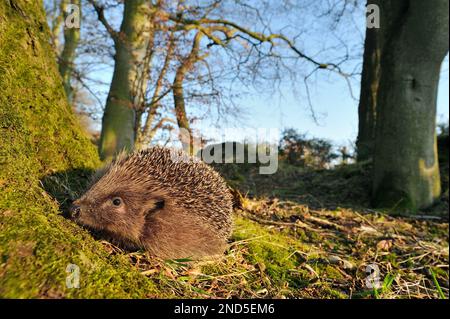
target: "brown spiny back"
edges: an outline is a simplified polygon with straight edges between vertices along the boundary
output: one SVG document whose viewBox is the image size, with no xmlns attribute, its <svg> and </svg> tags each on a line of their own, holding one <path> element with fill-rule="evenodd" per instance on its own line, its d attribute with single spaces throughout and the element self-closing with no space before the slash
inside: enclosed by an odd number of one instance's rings
<svg viewBox="0 0 450 319">
<path fill-rule="evenodd" d="M 210 255 L 221 251 L 231 230 L 232 197 L 225 183 L 219 174 L 206 164 L 195 158 L 187 155 L 181 151 L 160 147 L 154 147 L 128 155 L 120 155 L 110 164 L 98 173 L 89 190 L 77 202 L 86 206 L 86 215 L 90 215 L 88 225 L 98 229 L 107 230 L 111 236 L 132 246 L 143 247 L 157 255 L 164 257 L 181 257 Z M 115 196 L 122 196 L 127 204 L 127 214 L 109 214 L 109 211 L 104 212 L 104 201 Z M 161 199 L 165 200 L 165 206 L 160 211 L 152 208 L 154 203 Z M 105 219 L 109 224 L 104 227 L 99 220 L 101 214 L 108 215 Z"/>
</svg>

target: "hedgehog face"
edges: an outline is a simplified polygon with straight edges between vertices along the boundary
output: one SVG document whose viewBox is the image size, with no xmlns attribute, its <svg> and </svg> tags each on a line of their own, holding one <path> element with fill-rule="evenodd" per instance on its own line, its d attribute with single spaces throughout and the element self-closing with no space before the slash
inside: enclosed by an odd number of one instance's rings
<svg viewBox="0 0 450 319">
<path fill-rule="evenodd" d="M 139 243 L 143 228 L 145 224 L 145 219 L 149 212 L 153 212 L 163 209 L 165 201 L 158 197 L 152 196 L 148 194 L 142 194 L 133 190 L 124 191 L 123 186 L 120 192 L 116 191 L 105 193 L 104 187 L 99 189 L 98 185 L 94 185 L 90 190 L 79 199 L 73 202 L 71 210 L 71 215 L 76 222 L 95 230 L 104 231 L 111 234 L 115 238 L 120 239 L 126 242 Z"/>
</svg>

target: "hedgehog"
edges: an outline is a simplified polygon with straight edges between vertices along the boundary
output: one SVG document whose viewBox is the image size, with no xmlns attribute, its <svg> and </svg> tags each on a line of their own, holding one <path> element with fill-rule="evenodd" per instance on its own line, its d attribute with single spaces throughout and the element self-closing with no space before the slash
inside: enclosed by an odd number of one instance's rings
<svg viewBox="0 0 450 319">
<path fill-rule="evenodd" d="M 84 195 L 74 201 L 70 211 L 72 219 L 79 224 L 100 234 L 119 246 L 129 250 L 144 249 L 152 255 L 166 259 L 174 259 L 185 258 L 200 259 L 204 257 L 219 255 L 224 251 L 231 229 L 232 196 L 225 182 L 216 171 L 196 157 L 190 156 L 182 151 L 157 146 L 129 154 L 121 154 L 108 165 L 98 171 Z"/>
</svg>

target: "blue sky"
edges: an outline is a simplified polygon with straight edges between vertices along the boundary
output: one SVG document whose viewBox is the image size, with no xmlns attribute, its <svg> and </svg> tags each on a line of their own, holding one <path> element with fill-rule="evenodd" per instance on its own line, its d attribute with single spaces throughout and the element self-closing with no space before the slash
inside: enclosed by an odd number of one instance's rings
<svg viewBox="0 0 450 319">
<path fill-rule="evenodd" d="M 358 102 L 360 86 L 360 76 L 353 76 L 351 80 L 352 95 L 347 83 L 342 77 L 330 74 L 325 71 L 318 71 L 309 84 L 313 110 L 319 120 L 314 121 L 310 109 L 300 75 L 299 84 L 295 94 L 286 76 L 280 92 L 271 97 L 256 90 L 248 92 L 245 98 L 241 99 L 239 104 L 245 107 L 245 114 L 242 121 L 246 127 L 261 128 L 294 128 L 302 133 L 306 133 L 311 137 L 325 138 L 337 145 L 350 145 L 356 141 L 358 126 Z M 333 21 L 327 17 L 316 18 L 315 11 L 321 8 L 317 1 L 317 8 L 312 5 L 300 9 L 305 13 L 299 16 L 294 14 L 295 23 L 291 21 L 281 14 L 273 23 L 276 30 L 277 26 L 283 31 L 286 24 L 308 25 L 308 30 L 302 30 L 301 43 L 302 49 L 319 60 L 326 61 L 342 54 L 343 50 L 349 50 L 351 58 L 343 64 L 344 71 L 361 70 L 365 27 L 365 16 L 364 7 L 359 7 L 353 12 L 342 17 L 340 22 L 335 28 L 331 27 Z M 448 122 L 449 116 L 449 60 L 447 56 L 442 65 L 437 106 L 437 122 Z M 231 139 L 243 138 L 240 130 L 236 129 Z M 347 49 L 337 46 L 341 42 L 346 42 Z"/>
<path fill-rule="evenodd" d="M 342 77 L 319 70 L 311 79 L 309 86 L 312 106 L 317 117 L 317 122 L 313 120 L 303 84 L 303 77 L 309 72 L 307 63 L 298 65 L 298 85 L 293 89 L 291 80 L 287 75 L 283 78 L 279 89 L 270 94 L 271 83 L 265 84 L 269 90 L 248 87 L 242 88 L 243 96 L 235 101 L 243 112 L 234 117 L 230 117 L 228 121 L 219 120 L 222 128 L 232 127 L 231 133 L 224 139 L 229 140 L 242 140 L 248 137 L 253 138 L 243 129 L 272 128 L 293 128 L 312 137 L 330 139 L 335 145 L 349 145 L 355 141 L 357 134 L 358 119 L 359 77 L 355 75 L 351 79 L 353 99 L 346 81 Z M 350 14 L 344 16 L 339 24 L 334 26 L 331 17 L 317 18 L 316 13 L 321 7 L 314 7 L 317 1 L 298 9 L 300 14 L 282 14 L 275 7 L 271 26 L 274 31 L 294 36 L 301 32 L 298 42 L 299 47 L 318 60 L 327 62 L 338 58 L 348 49 L 351 58 L 342 65 L 345 70 L 360 70 L 362 62 L 363 44 L 365 28 L 365 20 L 364 7 L 360 7 Z M 439 88 L 437 122 L 449 121 L 449 103 L 448 56 L 443 63 Z M 203 120 L 197 127 L 206 137 L 221 140 L 220 132 L 208 131 L 217 120 L 217 116 L 211 113 L 211 118 Z M 98 68 L 91 73 L 91 77 L 109 83 L 112 76 L 112 68 L 110 62 L 109 65 L 98 64 Z M 100 100 L 106 101 L 108 86 L 95 84 L 93 88 L 98 94 Z M 120 11 L 109 18 L 117 28 L 120 24 Z M 187 105 L 188 115 L 196 114 L 197 105 Z M 258 25 L 249 19 L 243 22 L 258 30 Z M 241 19 L 238 13 L 233 13 L 237 20 Z M 341 46 L 345 41 L 346 47 Z"/>
<path fill-rule="evenodd" d="M 246 122 L 248 126 L 266 128 L 276 127 L 282 129 L 288 127 L 296 128 L 301 132 L 307 133 L 311 136 L 329 139 L 338 144 L 345 144 L 356 139 L 358 124 L 358 115 L 357 110 L 358 102 L 351 97 L 347 86 L 344 81 L 338 78 L 331 83 L 320 81 L 312 87 L 311 94 L 315 112 L 320 114 L 318 124 L 312 119 L 306 100 L 294 96 L 288 87 L 284 91 L 285 98 L 280 100 L 277 96 L 269 100 L 265 97 L 259 97 L 257 93 L 241 102 L 246 106 L 248 115 Z M 449 84 L 448 57 L 443 64 L 439 86 L 437 109 L 437 122 L 449 121 Z M 359 87 L 355 87 L 354 96 L 359 97 Z"/>
</svg>

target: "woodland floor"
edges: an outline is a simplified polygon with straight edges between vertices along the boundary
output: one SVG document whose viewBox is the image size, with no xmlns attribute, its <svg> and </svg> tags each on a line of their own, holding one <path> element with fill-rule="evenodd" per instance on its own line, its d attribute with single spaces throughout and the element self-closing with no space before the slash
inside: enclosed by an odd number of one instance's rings
<svg viewBox="0 0 450 319">
<path fill-rule="evenodd" d="M 132 265 L 156 284 L 166 297 L 197 298 L 449 298 L 448 176 L 443 179 L 447 188 L 440 203 L 430 211 L 412 217 L 392 216 L 391 212 L 369 209 L 367 190 L 368 165 L 350 165 L 333 170 L 309 171 L 281 164 L 279 171 L 276 175 L 258 175 L 255 167 L 236 167 L 232 165 L 220 169 L 234 188 L 238 204 L 234 213 L 234 232 L 225 255 L 221 259 L 192 263 L 188 260 L 166 261 L 152 259 L 143 252 L 126 253 L 106 242 L 102 244 L 112 254 L 126 255 Z M 372 284 L 368 278 L 376 278 L 380 285 Z M 147 297 L 162 297 L 158 292 Z M 368 277 L 371 268 L 373 277 Z"/>
</svg>

